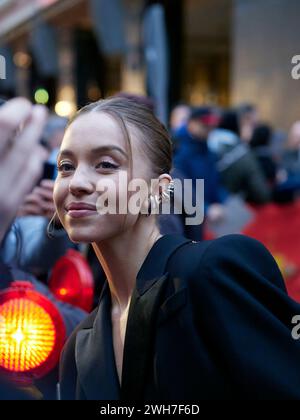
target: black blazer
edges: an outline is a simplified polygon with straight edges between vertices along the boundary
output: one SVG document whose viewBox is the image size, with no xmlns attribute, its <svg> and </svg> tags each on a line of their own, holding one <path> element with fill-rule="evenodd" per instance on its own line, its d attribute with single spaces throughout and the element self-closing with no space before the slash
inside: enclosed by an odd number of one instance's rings
<svg viewBox="0 0 300 420">
<path fill-rule="evenodd" d="M 252 239 L 239 235 L 230 235 L 216 240 L 197 243 L 176 235 L 167 235 L 158 240 L 151 249 L 139 272 L 129 311 L 124 348 L 122 383 L 120 388 L 114 358 L 110 312 L 110 295 L 108 285 L 104 287 L 98 308 L 79 326 L 67 342 L 61 357 L 60 384 L 62 399 L 127 400 L 138 402 L 153 400 L 250 399 L 300 399 L 300 342 L 293 339 L 290 332 L 294 326 L 291 321 L 296 314 L 300 315 L 300 306 L 287 296 L 282 277 L 273 258 L 263 245 Z"/>
</svg>

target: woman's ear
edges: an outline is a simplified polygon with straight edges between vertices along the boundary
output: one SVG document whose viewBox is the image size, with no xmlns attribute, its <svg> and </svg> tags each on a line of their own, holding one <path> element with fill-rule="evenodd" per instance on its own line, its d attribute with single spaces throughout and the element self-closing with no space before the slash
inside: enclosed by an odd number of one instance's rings
<svg viewBox="0 0 300 420">
<path fill-rule="evenodd" d="M 168 174 L 163 174 L 158 177 L 159 182 L 159 192 L 160 196 L 163 192 L 167 192 L 168 187 L 172 181 L 172 177 Z"/>
</svg>

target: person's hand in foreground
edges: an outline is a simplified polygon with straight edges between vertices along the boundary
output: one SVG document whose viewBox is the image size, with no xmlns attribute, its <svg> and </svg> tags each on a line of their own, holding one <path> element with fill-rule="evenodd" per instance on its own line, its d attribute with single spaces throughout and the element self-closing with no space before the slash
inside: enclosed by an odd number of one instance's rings
<svg viewBox="0 0 300 420">
<path fill-rule="evenodd" d="M 18 216 L 43 216 L 51 219 L 51 218 L 55 212 L 55 208 L 53 199 L 53 195 L 54 181 L 47 179 L 43 179 L 39 185 L 35 187 L 33 191 L 27 195 L 26 195 L 25 199 L 18 212 Z"/>
<path fill-rule="evenodd" d="M 22 204 L 26 195 L 30 192 L 41 175 L 43 163 L 47 157 L 47 152 L 39 143 L 47 117 L 47 113 L 46 108 L 39 106 L 34 106 L 28 101 L 22 98 L 18 98 L 8 101 L 0 110 L 0 214 L 0 242 L 1 242 L 20 205 Z"/>
</svg>

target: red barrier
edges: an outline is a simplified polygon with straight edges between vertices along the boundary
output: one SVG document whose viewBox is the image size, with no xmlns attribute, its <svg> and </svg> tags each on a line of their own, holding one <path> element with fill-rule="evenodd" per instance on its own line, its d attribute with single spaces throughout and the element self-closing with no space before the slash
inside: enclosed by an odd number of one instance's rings
<svg viewBox="0 0 300 420">
<path fill-rule="evenodd" d="M 244 227 L 241 233 L 254 238 L 263 243 L 272 254 L 276 260 L 283 274 L 289 295 L 300 303 L 300 199 L 293 203 L 287 204 L 268 204 L 264 206 L 251 208 L 255 213 L 254 220 Z M 205 239 L 213 239 L 213 233 L 205 229 Z"/>
<path fill-rule="evenodd" d="M 281 205 L 273 204 L 269 204 L 256 210 L 256 219 L 246 227 L 242 233 L 261 241 L 270 251 L 277 261 L 284 276 L 289 294 L 296 300 L 300 302 L 300 200 L 293 203 Z"/>
</svg>

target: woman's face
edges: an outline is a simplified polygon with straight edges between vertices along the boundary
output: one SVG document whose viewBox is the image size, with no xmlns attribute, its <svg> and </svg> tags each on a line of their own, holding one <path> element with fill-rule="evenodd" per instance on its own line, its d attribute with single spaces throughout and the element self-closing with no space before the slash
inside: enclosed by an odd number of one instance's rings
<svg viewBox="0 0 300 420">
<path fill-rule="evenodd" d="M 104 113 L 96 112 L 79 116 L 68 128 L 63 140 L 58 158 L 58 174 L 54 188 L 54 200 L 59 219 L 73 242 L 80 243 L 90 243 L 97 242 L 114 237 L 135 224 L 138 220 L 138 215 L 110 214 L 101 214 L 97 211 L 96 204 L 103 191 L 99 191 L 99 183 L 110 181 L 114 183 L 116 190 L 117 205 L 121 197 L 128 196 L 127 185 L 118 182 L 120 173 L 127 172 L 128 180 L 131 180 L 130 159 L 127 142 L 121 129 L 113 118 Z M 145 156 L 139 148 L 139 139 L 135 138 L 134 133 L 130 133 L 132 140 L 132 178 L 150 179 L 150 171 L 149 164 L 145 164 Z"/>
</svg>

